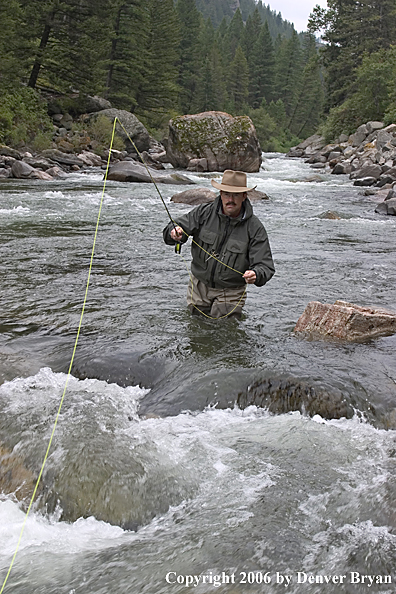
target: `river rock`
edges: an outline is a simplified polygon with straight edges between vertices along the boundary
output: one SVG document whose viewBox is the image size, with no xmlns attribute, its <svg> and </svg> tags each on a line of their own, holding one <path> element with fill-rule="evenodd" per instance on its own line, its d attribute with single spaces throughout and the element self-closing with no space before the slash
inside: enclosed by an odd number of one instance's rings
<svg viewBox="0 0 396 594">
<path fill-rule="evenodd" d="M 46 173 L 48 173 L 52 178 L 56 177 L 55 178 L 63 179 L 67 177 L 68 177 L 67 173 L 57 166 L 54 166 L 47 170 Z"/>
<path fill-rule="evenodd" d="M 234 117 L 224 112 L 211 111 L 198 114 L 181 116 L 169 121 L 169 134 L 167 146 L 167 154 L 170 162 L 175 167 L 187 168 L 192 159 L 207 159 L 207 171 L 223 171 L 227 169 L 240 170 L 248 173 L 259 171 L 262 159 L 261 150 L 255 129 L 249 117 L 245 116 Z"/>
<path fill-rule="evenodd" d="M 350 162 L 346 161 L 339 161 L 341 162 L 336 163 L 331 172 L 333 174 L 350 174 L 352 170 L 352 168 Z"/>
<path fill-rule="evenodd" d="M 31 166 L 36 169 L 40 169 L 44 171 L 48 170 L 49 168 L 53 166 L 53 162 L 51 163 L 47 160 L 40 157 L 23 157 L 23 161 Z"/>
<path fill-rule="evenodd" d="M 12 173 L 10 168 L 0 168 L 0 178 L 8 178 L 12 177 Z"/>
<path fill-rule="evenodd" d="M 21 179 L 26 179 L 32 177 L 32 173 L 36 171 L 31 165 L 22 161 L 15 160 L 12 165 L 11 171 L 14 178 Z"/>
<path fill-rule="evenodd" d="M 92 152 L 88 151 L 83 151 L 82 153 L 78 154 L 78 157 L 85 165 L 90 166 L 95 166 L 100 167 L 102 164 L 102 160 L 100 156 Z"/>
<path fill-rule="evenodd" d="M 152 178 L 157 183 L 161 183 L 178 185 L 189 184 L 194 184 L 194 182 L 184 175 L 177 173 L 162 172 L 148 167 L 150 174 L 148 172 L 146 168 L 143 164 L 133 161 L 122 161 L 110 166 L 107 179 L 115 181 L 128 182 L 137 182 L 152 183 Z"/>
<path fill-rule="evenodd" d="M 265 409 L 274 414 L 284 414 L 291 411 L 299 411 L 303 414 L 310 416 L 319 415 L 324 419 L 352 418 L 354 414 L 354 408 L 341 391 L 333 388 L 327 390 L 322 387 L 294 378 L 267 378 L 253 382 L 245 391 L 238 394 L 237 401 L 239 408 L 244 409 L 252 405 Z"/>
<path fill-rule="evenodd" d="M 206 188 L 194 188 L 174 195 L 171 197 L 171 201 L 177 203 L 183 203 L 191 205 L 196 205 L 213 202 L 219 193 Z M 268 195 L 258 190 L 253 190 L 248 192 L 248 197 L 251 202 L 260 201 L 260 200 L 269 199 Z"/>
<path fill-rule="evenodd" d="M 77 165 L 80 167 L 84 165 L 83 161 L 76 156 L 71 154 L 67 154 L 59 150 L 55 149 L 47 149 L 42 152 L 42 156 L 46 158 L 61 164 L 72 166 L 73 165 Z"/>
<path fill-rule="evenodd" d="M 373 177 L 377 180 L 380 176 L 382 172 L 382 169 L 380 165 L 371 163 L 362 168 L 355 171 L 350 175 L 351 179 L 361 179 L 369 177 Z"/>
<path fill-rule="evenodd" d="M 35 487 L 37 478 L 25 465 L 22 459 L 0 444 L 0 493 L 7 494 L 11 494 L 19 501 L 30 499 Z M 38 494 L 41 490 L 41 485 L 39 485 Z"/>
<path fill-rule="evenodd" d="M 11 157 L 20 161 L 22 157 L 19 151 L 10 147 L 1 144 L 0 149 L 0 155 Z"/>
<path fill-rule="evenodd" d="M 384 201 L 378 204 L 376 208 L 375 207 L 375 212 L 379 214 L 391 215 L 396 216 L 396 197 Z"/>
<path fill-rule="evenodd" d="M 363 186 L 371 186 L 375 184 L 377 180 L 376 179 L 375 177 L 365 177 L 361 179 L 355 179 L 353 185 L 356 186 L 362 187 Z"/>
<path fill-rule="evenodd" d="M 91 120 L 100 116 L 104 116 L 110 120 L 113 124 L 115 116 L 120 121 L 122 125 L 117 124 L 116 129 L 116 133 L 123 140 L 128 151 L 135 150 L 130 139 L 134 142 L 140 152 L 150 148 L 150 137 L 148 131 L 135 115 L 125 110 L 111 108 L 102 110 L 90 115 Z"/>
<path fill-rule="evenodd" d="M 375 121 L 370 121 L 366 123 L 366 127 L 369 134 L 373 133 L 373 132 L 381 129 L 384 127 L 384 123 L 383 122 Z"/>
<path fill-rule="evenodd" d="M 325 304 L 315 301 L 310 302 L 297 322 L 294 332 L 352 341 L 369 339 L 394 334 L 396 330 L 396 313 L 382 308 L 366 307 L 358 306 L 338 299 L 334 304 Z"/>
</svg>

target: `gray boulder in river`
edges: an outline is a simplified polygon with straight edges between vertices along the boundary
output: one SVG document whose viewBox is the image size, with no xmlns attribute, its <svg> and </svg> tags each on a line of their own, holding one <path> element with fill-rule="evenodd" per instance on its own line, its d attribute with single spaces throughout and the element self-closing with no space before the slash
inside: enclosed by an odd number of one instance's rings
<svg viewBox="0 0 396 594">
<path fill-rule="evenodd" d="M 113 108 L 98 111 L 90 115 L 90 120 L 103 116 L 107 118 L 113 123 L 116 116 L 123 128 L 118 124 L 116 127 L 116 133 L 125 143 L 126 148 L 135 151 L 134 147 L 130 141 L 130 137 L 136 145 L 139 151 L 144 151 L 150 149 L 150 137 L 148 131 L 135 115 L 125 110 L 121 110 Z"/>
<path fill-rule="evenodd" d="M 107 179 L 115 181 L 128 182 L 136 182 L 153 183 L 150 174 L 156 183 L 175 184 L 173 185 L 184 184 L 193 184 L 194 182 L 187 177 L 181 174 L 164 172 L 148 167 L 149 173 L 146 167 L 141 163 L 134 161 L 125 160 L 110 166 Z"/>
<path fill-rule="evenodd" d="M 246 116 L 234 117 L 224 112 L 211 111 L 197 114 L 180 116 L 169 122 L 169 134 L 167 146 L 167 155 L 170 163 L 175 167 L 188 168 L 191 161 L 199 166 L 198 171 L 223 171 L 227 169 L 239 170 L 250 173 L 259 171 L 262 159 L 260 146 L 254 126 L 250 118 Z"/>
</svg>

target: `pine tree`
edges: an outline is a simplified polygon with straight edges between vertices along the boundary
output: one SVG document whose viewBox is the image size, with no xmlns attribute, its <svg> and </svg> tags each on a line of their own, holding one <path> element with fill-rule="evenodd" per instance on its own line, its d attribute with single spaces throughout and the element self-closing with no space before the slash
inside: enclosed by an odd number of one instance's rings
<svg viewBox="0 0 396 594">
<path fill-rule="evenodd" d="M 165 113 L 176 106 L 179 90 L 177 82 L 178 76 L 178 67 L 180 36 L 178 19 L 173 0 L 149 0 L 147 4 L 149 11 L 149 31 L 146 48 L 140 45 L 140 51 L 145 54 L 146 58 L 147 69 L 138 90 L 136 99 L 137 105 L 137 113 L 144 113 L 149 119 L 154 117 L 147 112 Z"/>
<path fill-rule="evenodd" d="M 291 39 L 283 39 L 278 48 L 276 56 L 275 85 L 275 93 L 276 97 L 282 99 L 288 116 L 291 116 L 295 109 L 296 101 L 300 91 L 302 67 L 301 60 L 301 47 L 297 33 L 294 31 Z"/>
<path fill-rule="evenodd" d="M 195 0 L 178 0 L 176 6 L 178 16 L 180 24 L 181 39 L 179 48 L 180 54 L 179 73 L 179 77 L 178 81 L 181 88 L 180 99 L 180 106 L 183 113 L 187 113 L 190 111 L 194 95 L 196 89 L 198 68 L 198 43 L 201 18 L 195 4 Z"/>
<path fill-rule="evenodd" d="M 316 47 L 316 41 L 313 35 L 306 33 L 304 41 L 304 52 L 303 61 L 305 65 L 302 73 L 301 82 L 299 86 L 299 92 L 296 97 L 295 107 L 289 118 L 288 127 L 297 137 L 307 137 L 314 133 L 318 126 L 322 116 L 324 94 L 320 71 L 319 56 Z"/>
<path fill-rule="evenodd" d="M 229 61 L 233 60 L 238 46 L 242 41 L 244 26 L 240 10 L 237 9 L 229 25 L 226 33 L 224 37 L 224 42 L 223 47 L 225 55 L 226 60 Z"/>
<path fill-rule="evenodd" d="M 20 7 L 17 0 L 1 0 L 1 16 L 0 39 L 0 94 L 8 90 L 17 86 L 23 73 L 23 66 L 18 54 L 19 42 L 19 31 L 21 15 Z"/>
<path fill-rule="evenodd" d="M 116 107 L 134 110 L 137 105 L 137 95 L 140 88 L 148 71 L 148 56 L 145 50 L 148 42 L 149 28 L 149 9 L 143 4 L 143 0 L 116 0 L 113 6 L 112 15 L 112 23 L 111 46 L 109 50 L 106 89 L 106 96 Z"/>
<path fill-rule="evenodd" d="M 247 107 L 249 79 L 249 70 L 247 61 L 240 44 L 235 50 L 235 56 L 230 65 L 229 72 L 229 78 L 228 87 L 231 104 L 234 112 L 238 114 L 242 113 Z"/>
<path fill-rule="evenodd" d="M 321 29 L 323 38 L 326 43 L 322 50 L 323 63 L 326 69 L 327 95 L 327 108 L 341 104 L 348 97 L 351 86 L 354 81 L 354 74 L 356 67 L 360 65 L 363 56 L 365 52 L 371 53 L 383 49 L 387 49 L 393 44 L 396 37 L 396 13 L 394 0 L 361 0 L 357 3 L 353 0 L 328 0 L 328 10 L 316 6 L 310 18 L 309 29 L 312 33 Z"/>
</svg>

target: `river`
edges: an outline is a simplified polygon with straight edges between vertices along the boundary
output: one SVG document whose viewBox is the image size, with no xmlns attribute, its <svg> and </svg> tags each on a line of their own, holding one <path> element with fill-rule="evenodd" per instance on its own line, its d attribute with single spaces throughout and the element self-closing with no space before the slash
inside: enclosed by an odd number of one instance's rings
<svg viewBox="0 0 396 594">
<path fill-rule="evenodd" d="M 396 417 L 396 335 L 360 343 L 300 339 L 293 334 L 293 326 L 310 300 L 332 303 L 339 298 L 360 305 L 374 305 L 396 309 L 395 218 L 375 214 L 375 198 L 366 196 L 345 177 L 313 171 L 306 163 L 267 153 L 260 173 L 248 175 L 249 182 L 271 198 L 253 206 L 267 230 L 276 265 L 276 276 L 262 289 L 250 285 L 243 320 L 212 321 L 189 315 L 185 302 L 188 274 L 183 260 L 161 241 L 167 215 L 155 190 L 147 184 L 107 182 L 86 307 L 74 363 L 38 498 L 27 520 L 15 563 L 4 591 L 11 594 L 220 593 L 337 593 L 394 592 L 396 579 L 395 437 Z M 43 460 L 65 384 L 81 313 L 95 228 L 102 193 L 103 173 L 98 170 L 54 182 L 5 180 L 0 183 L 1 315 L 0 324 L 0 441 L 37 476 Z M 342 394 L 355 411 L 353 418 L 325 419 L 295 411 L 275 415 L 254 406 L 241 410 L 231 405 L 238 393 L 262 378 L 285 378 Z M 0 580 L 2 584 L 17 544 L 26 509 L 11 495 L 0 495 Z M 169 202 L 171 196 L 184 188 L 163 185 L 160 189 L 173 217 L 190 207 Z M 210 175 L 191 174 L 193 181 L 211 188 Z M 337 221 L 323 216 L 329 210 L 338 213 Z M 190 246 L 184 246 L 182 256 L 188 264 Z"/>
</svg>

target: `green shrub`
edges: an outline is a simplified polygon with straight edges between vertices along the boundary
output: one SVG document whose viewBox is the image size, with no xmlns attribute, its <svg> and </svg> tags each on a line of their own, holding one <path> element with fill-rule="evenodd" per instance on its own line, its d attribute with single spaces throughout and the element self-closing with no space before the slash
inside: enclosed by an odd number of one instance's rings
<svg viewBox="0 0 396 594">
<path fill-rule="evenodd" d="M 19 146 L 25 144 L 31 144 L 34 139 L 37 135 L 48 134 L 52 131 L 53 127 L 52 122 L 46 111 L 47 105 L 34 90 L 28 87 L 25 87 L 20 89 L 0 94 L 0 142 L 12 146 Z"/>
<path fill-rule="evenodd" d="M 113 129 L 113 123 L 105 116 L 101 115 L 92 119 L 86 128 L 90 138 L 98 143 L 98 145 L 95 150 L 99 154 L 110 147 Z M 121 138 L 115 133 L 112 148 L 120 151 L 125 150 L 125 144 Z"/>
</svg>

